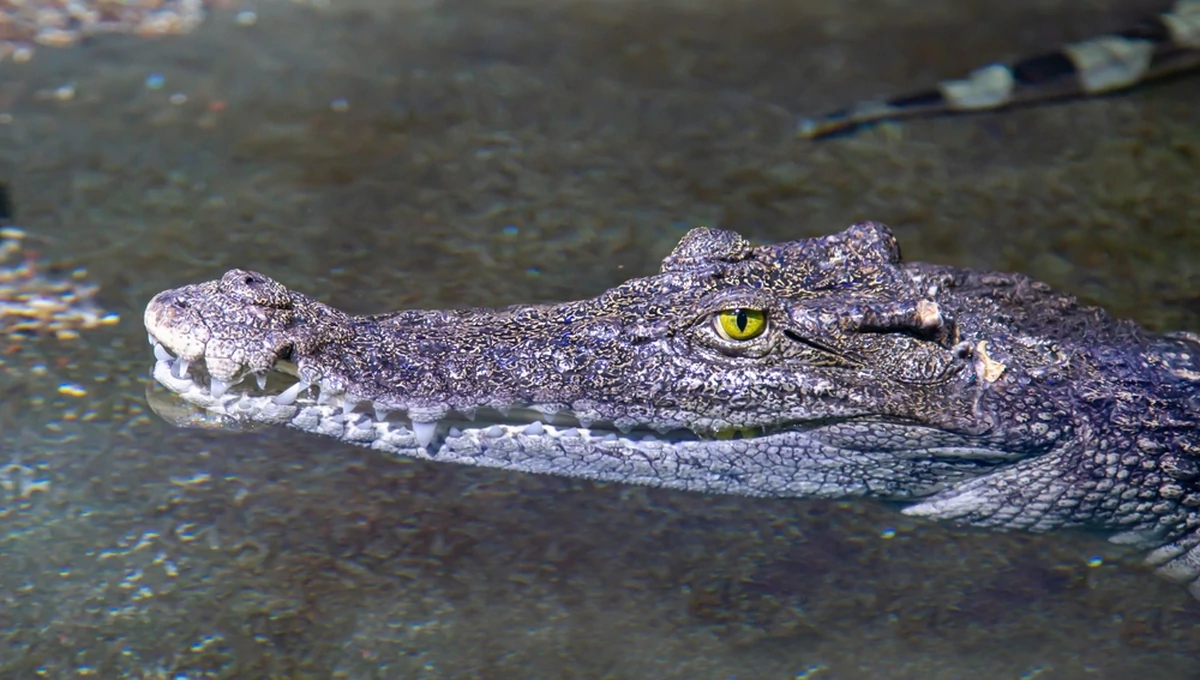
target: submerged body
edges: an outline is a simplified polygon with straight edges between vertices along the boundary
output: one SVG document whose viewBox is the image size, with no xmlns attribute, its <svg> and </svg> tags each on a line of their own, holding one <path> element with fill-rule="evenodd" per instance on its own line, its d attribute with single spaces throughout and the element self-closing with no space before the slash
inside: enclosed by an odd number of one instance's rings
<svg viewBox="0 0 1200 680">
<path fill-rule="evenodd" d="M 232 270 L 219 280 L 162 292 L 149 303 L 144 317 L 157 360 L 153 376 L 184 400 L 231 422 L 287 425 L 394 455 L 723 494 L 826 497 L 865 496 L 911 501 L 905 512 L 990 527 L 1047 530 L 1078 525 L 1113 530 L 1117 539 L 1155 548 L 1150 558 L 1163 575 L 1200 589 L 1200 338 L 1191 334 L 1155 335 L 1022 276 L 901 261 L 898 244 L 884 225 L 864 223 L 827 237 L 754 247 L 734 232 L 699 228 L 686 235 L 654 276 L 633 279 L 589 300 L 498 309 L 410 310 L 374 316 L 350 316 L 252 271 Z"/>
</svg>

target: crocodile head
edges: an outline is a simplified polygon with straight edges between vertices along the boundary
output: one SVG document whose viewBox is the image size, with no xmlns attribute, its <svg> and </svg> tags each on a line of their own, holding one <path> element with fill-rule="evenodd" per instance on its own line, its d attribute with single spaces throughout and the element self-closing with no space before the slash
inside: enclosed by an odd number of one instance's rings
<svg viewBox="0 0 1200 680">
<path fill-rule="evenodd" d="M 1020 275 L 975 272 L 901 261 L 898 244 L 884 225 L 866 222 L 827 237 L 755 247 L 733 232 L 711 229 L 689 231 L 653 276 L 631 280 L 586 301 L 495 309 L 411 310 L 372 316 L 349 316 L 258 273 L 234 269 L 220 279 L 164 292 L 150 301 L 144 320 L 157 356 L 154 377 L 179 397 L 226 420 L 281 424 L 410 457 L 721 493 L 782 496 L 869 496 L 919 500 L 908 512 L 992 526 L 1037 530 L 1096 522 L 1163 539 L 1196 514 L 1181 502 L 1200 503 L 1200 488 L 1186 479 L 1197 463 L 1176 445 L 1174 433 L 1153 441 L 1180 472 L 1170 481 L 1121 460 L 1143 432 L 1131 424 L 1155 398 L 1147 383 L 1178 385 L 1179 394 L 1195 394 L 1200 352 L 1188 339 L 1159 339 Z M 1120 494 L 1143 482 L 1134 492 L 1175 495 L 1170 504 L 1122 503 Z"/>
<path fill-rule="evenodd" d="M 490 449 L 510 447 L 562 452 L 591 447 L 604 454 L 606 476 L 645 482 L 666 473 L 655 465 L 688 464 L 689 472 L 675 471 L 677 485 L 714 491 L 795 495 L 865 493 L 889 496 L 926 495 L 946 480 L 929 472 L 935 468 L 953 477 L 1050 449 L 1066 424 L 1027 429 L 1023 436 L 997 428 L 998 391 L 991 387 L 1005 376 L 1005 365 L 935 301 L 946 279 L 901 268 L 897 243 L 883 226 L 866 223 L 827 238 L 756 248 L 732 232 L 701 228 L 690 232 L 667 258 L 657 276 L 631 280 L 593 299 L 554 305 L 451 311 L 407 311 L 372 317 L 350 317 L 255 272 L 233 270 L 220 279 L 161 293 L 149 305 L 144 317 L 168 384 L 186 399 L 254 419 L 271 418 L 289 422 L 315 406 L 309 417 L 341 416 L 341 430 L 370 429 L 399 452 L 447 460 L 487 458 Z M 843 452 L 924 458 L 917 477 L 865 460 L 850 466 Z M 818 465 L 808 474 L 804 467 L 769 464 L 773 457 Z M 553 458 L 541 454 L 526 463 L 554 472 Z M 672 461 L 656 461 L 655 453 L 674 448 L 682 453 Z"/>
</svg>

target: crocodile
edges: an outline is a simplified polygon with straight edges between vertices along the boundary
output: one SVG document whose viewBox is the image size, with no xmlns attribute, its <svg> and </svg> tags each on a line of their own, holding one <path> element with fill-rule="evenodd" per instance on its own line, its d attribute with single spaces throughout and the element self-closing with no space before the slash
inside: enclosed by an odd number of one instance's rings
<svg viewBox="0 0 1200 680">
<path fill-rule="evenodd" d="M 819 117 L 800 119 L 795 130 L 799 137 L 813 139 L 848 133 L 870 124 L 883 121 L 997 110 L 1026 105 L 1109 94 L 1172 76 L 1200 71 L 1200 0 L 1178 0 L 1166 11 L 1119 31 L 1068 44 L 1057 50 L 1019 60 L 1011 64 L 995 63 L 976 69 L 965 78 L 943 81 L 934 88 L 877 101 L 869 101 Z"/>
<path fill-rule="evenodd" d="M 629 280 L 591 299 L 491 309 L 407 310 L 368 316 L 351 316 L 256 272 L 236 269 L 215 280 L 161 292 L 150 301 L 143 316 L 156 359 L 152 376 L 178 398 L 226 423 L 281 424 L 398 456 L 719 494 L 784 497 L 871 497 L 900 502 L 907 514 L 985 527 L 1036 531 L 1086 526 L 1148 550 L 1150 565 L 1200 595 L 1200 336 L 1190 333 L 1156 334 L 1021 275 L 904 261 L 893 233 L 883 224 L 864 222 L 827 236 L 756 247 L 735 232 L 701 227 L 687 233 L 653 275 Z"/>
</svg>

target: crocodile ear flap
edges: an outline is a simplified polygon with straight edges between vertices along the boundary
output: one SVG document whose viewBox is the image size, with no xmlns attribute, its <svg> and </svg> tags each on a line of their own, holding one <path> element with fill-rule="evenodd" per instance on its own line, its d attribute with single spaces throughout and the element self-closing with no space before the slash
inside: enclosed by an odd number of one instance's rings
<svg viewBox="0 0 1200 680">
<path fill-rule="evenodd" d="M 850 313 L 839 318 L 839 324 L 846 332 L 880 333 L 904 333 L 925 339 L 933 340 L 943 347 L 949 349 L 959 341 L 957 328 L 953 319 L 943 314 L 936 302 L 926 299 L 919 299 L 857 306 L 851 309 Z"/>
</svg>

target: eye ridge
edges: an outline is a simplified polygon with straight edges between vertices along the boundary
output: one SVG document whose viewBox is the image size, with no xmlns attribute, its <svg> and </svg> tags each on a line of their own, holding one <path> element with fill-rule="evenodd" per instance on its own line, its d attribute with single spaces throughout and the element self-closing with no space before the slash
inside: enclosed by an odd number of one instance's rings
<svg viewBox="0 0 1200 680">
<path fill-rule="evenodd" d="M 759 336 L 766 330 L 766 315 L 764 311 L 750 308 L 735 308 L 720 311 L 715 315 L 714 328 L 721 337 L 730 341 L 743 341 L 750 340 Z"/>
</svg>

